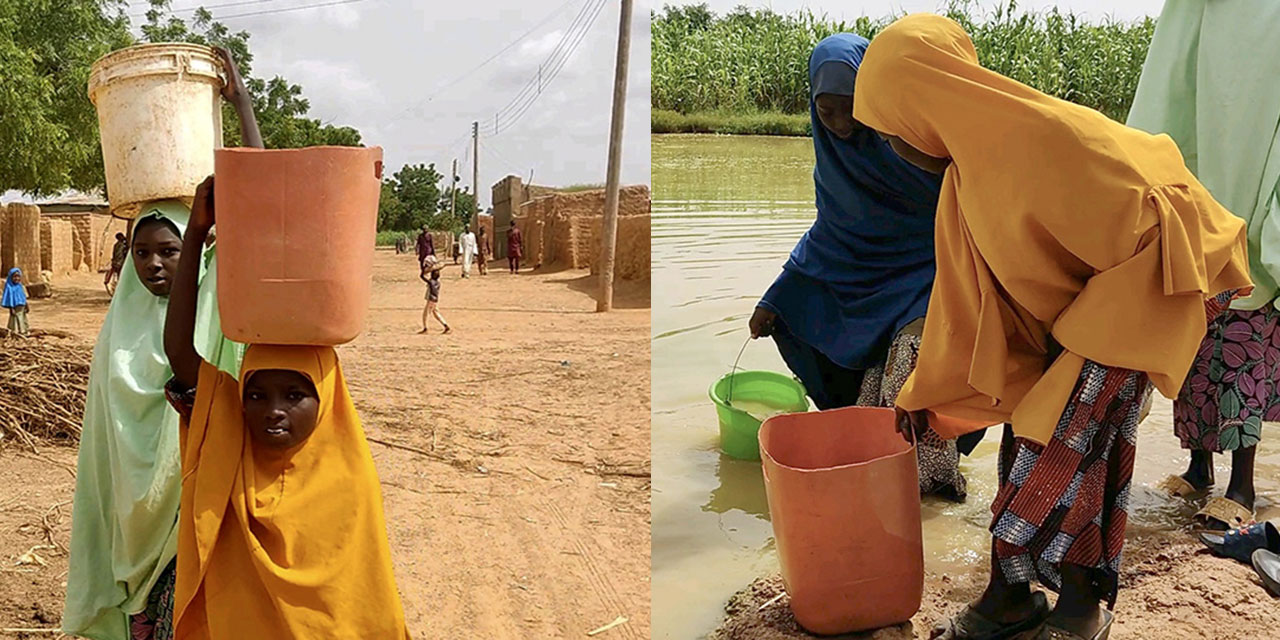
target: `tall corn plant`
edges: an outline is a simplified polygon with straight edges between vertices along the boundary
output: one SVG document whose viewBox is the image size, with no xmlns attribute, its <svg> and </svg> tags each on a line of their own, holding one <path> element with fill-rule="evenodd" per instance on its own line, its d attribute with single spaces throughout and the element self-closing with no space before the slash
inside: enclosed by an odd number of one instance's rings
<svg viewBox="0 0 1280 640">
<path fill-rule="evenodd" d="M 833 21 L 806 11 L 783 15 L 770 11 L 741 8 L 719 17 L 702 5 L 669 6 L 652 16 L 652 107 L 686 113 L 713 111 L 737 113 L 762 112 L 805 113 L 808 102 L 807 57 L 819 40 L 835 32 L 854 32 L 869 38 L 898 16 L 861 17 L 851 23 Z M 943 7 L 943 12 L 964 26 L 973 39 L 982 65 L 1055 96 L 1094 108 L 1120 121 L 1127 114 L 1154 27 L 1154 20 L 1088 22 L 1072 12 L 1021 12 L 1015 2 L 1002 3 L 985 14 L 973 0 L 954 0 Z"/>
</svg>

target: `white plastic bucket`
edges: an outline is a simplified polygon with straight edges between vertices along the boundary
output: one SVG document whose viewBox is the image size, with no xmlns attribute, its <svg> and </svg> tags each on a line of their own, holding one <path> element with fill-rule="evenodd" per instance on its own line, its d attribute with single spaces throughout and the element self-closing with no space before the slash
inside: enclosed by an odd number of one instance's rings
<svg viewBox="0 0 1280 640">
<path fill-rule="evenodd" d="M 214 150 L 222 146 L 221 89 L 225 81 L 221 60 L 211 47 L 178 43 L 137 45 L 108 54 L 93 64 L 88 86 L 89 97 L 97 109 L 108 195 L 113 215 L 133 219 L 145 202 L 166 199 L 185 199 L 189 204 L 199 183 L 214 171 Z"/>
</svg>

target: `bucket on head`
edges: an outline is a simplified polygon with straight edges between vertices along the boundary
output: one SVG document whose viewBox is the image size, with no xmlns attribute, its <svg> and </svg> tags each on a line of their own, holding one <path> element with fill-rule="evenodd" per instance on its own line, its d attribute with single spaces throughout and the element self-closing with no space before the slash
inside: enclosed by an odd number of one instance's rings
<svg viewBox="0 0 1280 640">
<path fill-rule="evenodd" d="M 382 148 L 320 146 L 298 149 L 270 150 L 243 148 L 217 150 L 215 189 L 218 263 L 217 270 L 219 312 L 223 334 L 236 342 L 303 345 L 339 345 L 353 340 L 362 331 L 369 304 L 381 177 Z"/>
<path fill-rule="evenodd" d="M 222 145 L 221 89 L 226 82 L 221 60 L 211 47 L 181 43 L 161 43 L 132 46 L 109 54 L 93 63 L 87 91 L 97 110 L 108 197 L 113 215 L 130 219 L 137 216 L 145 202 L 168 199 L 185 199 L 189 204 L 199 183 L 213 172 L 213 152 Z"/>
<path fill-rule="evenodd" d="M 781 413 L 806 412 L 809 407 L 805 389 L 800 382 L 791 377 L 771 371 L 734 371 L 720 378 L 709 388 L 709 396 L 715 405 L 720 429 L 720 444 L 722 452 L 734 458 L 746 460 L 760 460 L 760 451 L 757 435 L 763 419 Z"/>
<path fill-rule="evenodd" d="M 908 621 L 920 608 L 923 586 L 923 556 L 919 491 L 915 445 L 907 443 L 896 430 L 893 408 L 852 407 L 819 412 L 776 416 L 763 423 L 759 437 L 765 488 L 783 579 L 796 620 L 809 631 L 820 634 L 837 634 L 879 628 Z"/>
</svg>

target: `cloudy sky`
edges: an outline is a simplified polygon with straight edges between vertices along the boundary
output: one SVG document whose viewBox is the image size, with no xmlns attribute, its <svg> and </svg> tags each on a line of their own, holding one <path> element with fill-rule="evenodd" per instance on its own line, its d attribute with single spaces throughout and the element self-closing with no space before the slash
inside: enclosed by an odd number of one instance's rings
<svg viewBox="0 0 1280 640">
<path fill-rule="evenodd" d="M 862 15 L 879 16 L 898 11 L 914 12 L 919 11 L 934 11 L 946 3 L 938 0 L 717 0 L 666 0 L 658 0 L 655 4 L 696 4 L 704 2 L 715 11 L 721 13 L 729 11 L 739 5 L 770 8 L 783 13 L 807 8 L 817 14 L 824 13 L 833 18 L 842 19 L 852 19 Z M 1127 0 L 1120 2 L 1113 0 L 1018 0 L 1018 8 L 1036 10 L 1057 6 L 1061 9 L 1069 9 L 1093 18 L 1099 18 L 1110 15 L 1122 19 L 1131 19 L 1145 15 L 1158 16 L 1164 0 Z M 996 0 L 980 0 L 979 4 L 985 7 L 995 6 Z"/>
<path fill-rule="evenodd" d="M 407 163 L 434 163 L 445 174 L 452 158 L 467 159 L 463 185 L 471 182 L 469 139 L 472 120 L 480 120 L 480 183 L 487 186 L 511 172 L 544 184 L 603 183 L 605 175 L 619 13 L 618 0 L 607 0 L 572 56 L 519 119 L 500 120 L 501 134 L 493 138 L 494 115 L 508 105 L 562 41 L 583 6 L 596 6 L 601 0 L 356 0 L 334 5 L 334 0 L 205 0 L 173 0 L 173 12 L 185 18 L 201 3 L 233 29 L 249 31 L 255 76 L 280 75 L 301 86 L 312 107 L 311 115 L 330 123 L 357 127 L 367 144 L 383 146 L 387 167 L 393 171 Z M 625 184 L 649 182 L 649 0 L 635 0 L 622 177 Z M 331 5 L 277 13 L 247 14 L 319 4 Z M 146 2 L 133 0 L 134 14 L 145 11 Z M 490 205 L 487 187 L 481 191 L 482 205 Z M 486 64 L 481 64 L 514 42 L 512 47 Z"/>
</svg>

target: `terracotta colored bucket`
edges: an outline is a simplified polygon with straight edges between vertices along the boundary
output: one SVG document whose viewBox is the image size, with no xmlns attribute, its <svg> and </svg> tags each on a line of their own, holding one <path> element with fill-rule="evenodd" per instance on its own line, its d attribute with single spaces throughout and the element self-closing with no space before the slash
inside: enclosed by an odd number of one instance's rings
<svg viewBox="0 0 1280 640">
<path fill-rule="evenodd" d="M 872 629 L 907 622 L 920 608 L 923 586 L 923 557 L 918 474 L 915 448 L 895 431 L 893 409 L 853 407 L 827 411 L 775 416 L 763 423 L 759 436 L 766 491 L 783 580 L 797 621 L 806 629 L 817 634 L 838 634 Z"/>
<path fill-rule="evenodd" d="M 221 149 L 215 153 L 215 189 L 218 265 L 218 301 L 223 332 L 233 340 L 245 343 L 335 345 L 351 341 L 362 331 L 369 302 L 381 175 L 382 148 L 313 147 L 287 150 Z"/>
</svg>

